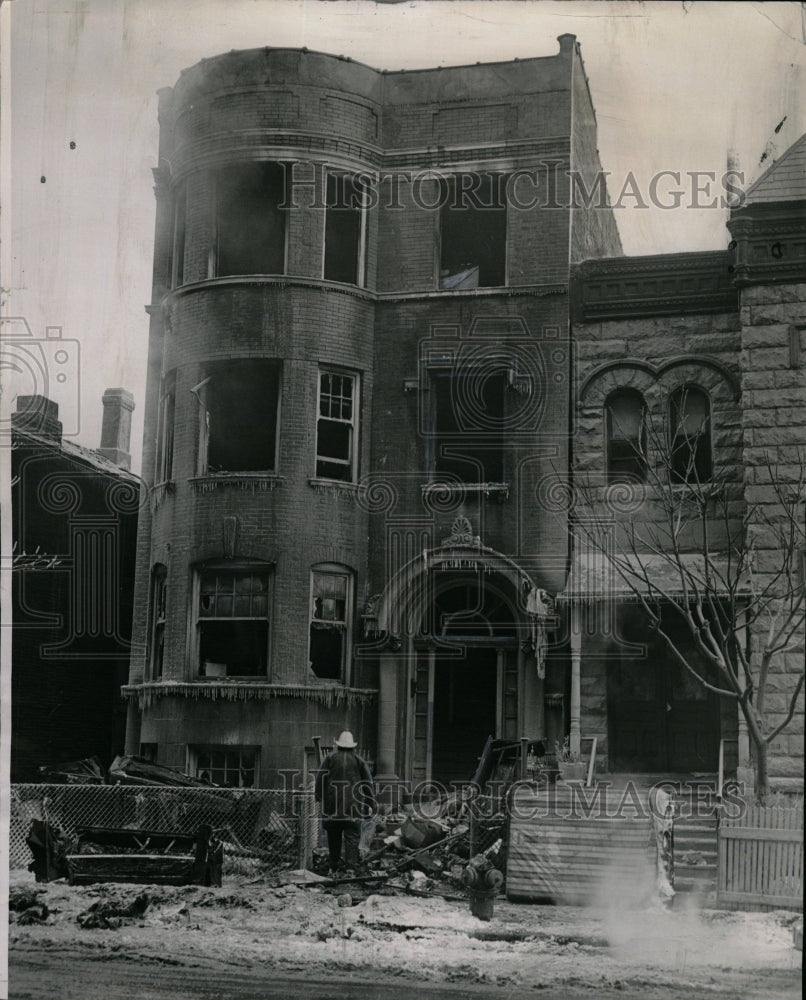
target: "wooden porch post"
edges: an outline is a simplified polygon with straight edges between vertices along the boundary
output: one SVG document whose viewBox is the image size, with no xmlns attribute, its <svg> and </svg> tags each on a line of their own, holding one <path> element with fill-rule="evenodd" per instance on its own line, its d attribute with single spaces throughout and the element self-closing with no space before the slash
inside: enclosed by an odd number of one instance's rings
<svg viewBox="0 0 806 1000">
<path fill-rule="evenodd" d="M 571 667 L 570 722 L 569 741 L 571 751 L 579 756 L 580 750 L 580 735 L 581 693 L 580 681 L 581 667 L 581 640 L 580 609 L 578 603 L 573 603 L 570 610 L 571 644 Z"/>
</svg>

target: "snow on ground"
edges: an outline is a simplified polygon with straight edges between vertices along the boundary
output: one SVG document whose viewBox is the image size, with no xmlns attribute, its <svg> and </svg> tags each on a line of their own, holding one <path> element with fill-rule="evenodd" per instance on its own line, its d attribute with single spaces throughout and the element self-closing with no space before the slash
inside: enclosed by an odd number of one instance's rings
<svg viewBox="0 0 806 1000">
<path fill-rule="evenodd" d="M 516 904 L 497 899 L 493 920 L 484 923 L 470 914 L 467 902 L 374 894 L 356 904 L 317 888 L 272 887 L 265 878 L 226 877 L 221 888 L 114 885 L 71 887 L 62 881 L 38 886 L 27 873 L 11 873 L 12 898 L 21 889 L 35 891 L 50 910 L 45 924 L 21 924 L 13 913 L 9 939 L 11 964 L 15 949 L 84 949 L 185 964 L 214 953 L 229 963 L 269 963 L 291 969 L 379 970 L 393 976 L 531 986 L 557 983 L 670 985 L 734 997 L 772 982 L 799 984 L 800 954 L 793 949 L 791 926 L 797 915 L 780 911 L 761 914 L 694 909 L 605 905 L 589 909 Z M 75 919 L 95 903 L 129 903 L 144 891 L 150 898 L 145 912 L 113 929 L 83 929 Z"/>
</svg>

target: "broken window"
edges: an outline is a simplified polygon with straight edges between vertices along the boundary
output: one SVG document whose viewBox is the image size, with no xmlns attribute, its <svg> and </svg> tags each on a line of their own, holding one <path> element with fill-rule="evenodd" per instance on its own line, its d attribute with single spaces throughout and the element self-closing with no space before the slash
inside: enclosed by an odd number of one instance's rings
<svg viewBox="0 0 806 1000">
<path fill-rule="evenodd" d="M 156 468 L 156 482 L 170 482 L 173 478 L 174 423 L 175 419 L 175 371 L 163 378 L 159 415 L 158 440 Z"/>
<path fill-rule="evenodd" d="M 151 626 L 149 666 L 149 676 L 151 680 L 159 680 L 163 677 L 167 594 L 167 569 L 165 565 L 157 564 L 152 571 L 151 590 Z"/>
<path fill-rule="evenodd" d="M 356 375 L 330 370 L 320 370 L 319 378 L 316 459 L 316 477 L 353 482 L 357 476 L 357 441 L 358 381 Z"/>
<path fill-rule="evenodd" d="M 211 746 L 190 747 L 190 770 L 193 776 L 222 787 L 237 788 L 256 788 L 258 749 L 253 747 Z"/>
<path fill-rule="evenodd" d="M 248 359 L 214 365 L 211 375 L 193 389 L 200 403 L 200 436 L 198 462 L 198 475 L 227 472 L 252 472 L 267 473 L 276 471 L 278 409 L 279 405 L 279 368 L 276 363 L 255 359 Z"/>
<path fill-rule="evenodd" d="M 504 479 L 504 433 L 506 422 L 506 396 L 508 389 L 508 371 L 504 365 L 492 364 L 482 372 L 476 371 L 466 374 L 437 373 L 432 376 L 434 443 L 433 467 L 438 479 L 443 474 L 448 482 L 453 476 L 463 483 L 501 483 Z"/>
<path fill-rule="evenodd" d="M 702 389 L 692 386 L 683 386 L 672 394 L 670 401 L 671 473 L 672 481 L 679 483 L 708 483 L 712 475 L 710 398 Z"/>
<path fill-rule="evenodd" d="M 441 226 L 440 288 L 453 290 L 506 285 L 506 236 L 507 232 L 506 179 L 504 175 L 470 173 L 452 176 L 441 181 Z"/>
<path fill-rule="evenodd" d="M 139 756 L 150 763 L 157 763 L 158 744 L 154 742 L 141 742 L 139 749 Z"/>
<path fill-rule="evenodd" d="M 285 213 L 281 206 L 285 199 L 285 173 L 282 166 L 276 163 L 253 163 L 227 166 L 218 170 L 215 175 L 215 275 L 221 276 L 255 274 L 283 274 L 285 270 Z"/>
<path fill-rule="evenodd" d="M 645 405 L 643 397 L 638 391 L 630 389 L 621 389 L 609 394 L 605 404 L 607 428 L 607 483 L 616 483 L 644 481 L 646 477 L 646 444 Z"/>
<path fill-rule="evenodd" d="M 172 288 L 184 284 L 184 266 L 186 219 L 187 193 L 186 183 L 182 182 L 175 190 L 173 246 L 172 255 Z"/>
<path fill-rule="evenodd" d="M 198 616 L 197 621 L 199 674 L 209 677 L 265 676 L 267 672 L 269 625 L 269 593 L 270 579 L 268 571 L 249 568 L 240 570 L 222 569 L 206 569 L 199 574 Z"/>
<path fill-rule="evenodd" d="M 365 231 L 364 192 L 363 187 L 348 175 L 330 173 L 327 177 L 327 189 L 325 233 L 324 279 L 363 286 L 365 263 Z"/>
<path fill-rule="evenodd" d="M 311 669 L 318 678 L 340 680 L 345 679 L 345 668 L 349 646 L 351 606 L 351 574 L 342 567 L 327 564 L 313 568 L 312 572 L 310 630 L 309 635 L 309 660 Z"/>
</svg>

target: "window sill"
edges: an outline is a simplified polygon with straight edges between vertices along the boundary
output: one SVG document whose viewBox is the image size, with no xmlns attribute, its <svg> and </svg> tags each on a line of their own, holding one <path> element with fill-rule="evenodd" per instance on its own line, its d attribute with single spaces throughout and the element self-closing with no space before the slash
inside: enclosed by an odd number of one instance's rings
<svg viewBox="0 0 806 1000">
<path fill-rule="evenodd" d="M 440 502 L 440 497 L 446 494 L 455 495 L 463 494 L 468 499 L 482 496 L 486 499 L 502 502 L 509 500 L 510 482 L 500 482 L 464 483 L 439 480 L 435 480 L 421 485 L 421 492 L 426 503 L 429 497 L 433 498 L 432 506 Z"/>
<path fill-rule="evenodd" d="M 193 477 L 188 480 L 195 492 L 200 493 L 212 492 L 217 489 L 230 487 L 253 492 L 269 492 L 284 484 L 286 478 L 273 473 L 212 473 L 205 475 Z"/>
<path fill-rule="evenodd" d="M 339 499 L 350 500 L 354 500 L 358 497 L 359 487 L 358 483 L 334 480 L 316 477 L 309 477 L 308 482 L 309 486 L 317 492 L 324 495 L 329 495 Z"/>
</svg>

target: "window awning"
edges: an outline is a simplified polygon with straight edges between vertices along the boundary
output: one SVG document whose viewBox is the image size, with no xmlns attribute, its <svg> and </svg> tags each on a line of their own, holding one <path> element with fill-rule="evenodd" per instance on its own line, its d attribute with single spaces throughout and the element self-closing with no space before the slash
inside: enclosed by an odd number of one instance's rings
<svg viewBox="0 0 806 1000">
<path fill-rule="evenodd" d="M 575 554 L 565 589 L 557 596 L 557 600 L 567 603 L 587 603 L 604 600 L 640 601 L 640 595 L 681 598 L 685 595 L 680 569 L 674 562 L 660 554 L 620 554 L 612 558 L 601 552 L 588 549 Z M 720 597 L 729 596 L 729 586 L 736 578 L 735 564 L 729 567 L 727 557 L 711 557 L 709 565 L 714 574 L 708 590 Z M 687 579 L 702 591 L 705 587 L 706 560 L 701 553 L 681 554 L 681 563 Z M 745 574 L 739 582 L 737 593 L 749 594 L 749 577 Z"/>
</svg>

